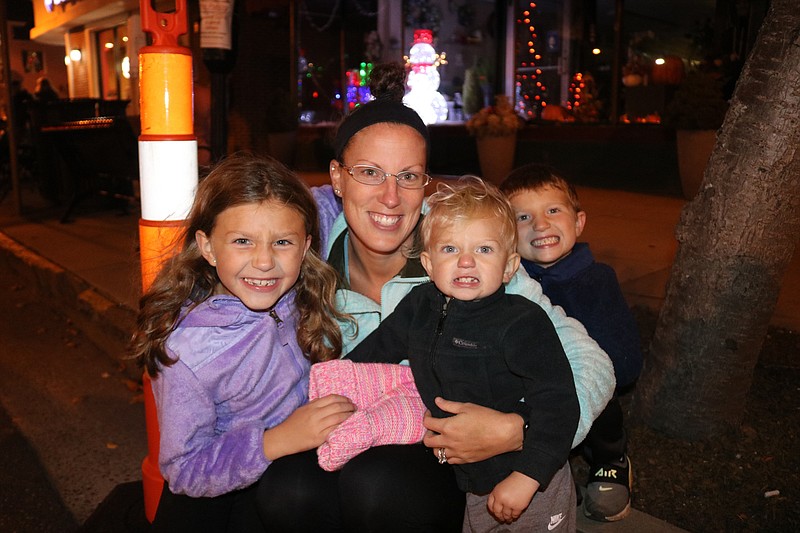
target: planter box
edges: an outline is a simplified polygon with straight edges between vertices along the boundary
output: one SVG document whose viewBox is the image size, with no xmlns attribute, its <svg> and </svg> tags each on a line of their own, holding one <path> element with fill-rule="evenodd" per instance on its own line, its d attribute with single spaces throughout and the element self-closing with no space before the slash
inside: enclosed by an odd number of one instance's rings
<svg viewBox="0 0 800 533">
<path fill-rule="evenodd" d="M 516 143 L 516 134 L 501 136 L 489 136 L 482 138 L 476 140 L 482 178 L 498 186 L 514 167 L 514 159 Z"/>
<path fill-rule="evenodd" d="M 700 189 L 705 169 L 716 141 L 716 130 L 676 130 L 676 141 L 679 172 L 683 194 L 686 199 L 692 199 Z"/>
</svg>

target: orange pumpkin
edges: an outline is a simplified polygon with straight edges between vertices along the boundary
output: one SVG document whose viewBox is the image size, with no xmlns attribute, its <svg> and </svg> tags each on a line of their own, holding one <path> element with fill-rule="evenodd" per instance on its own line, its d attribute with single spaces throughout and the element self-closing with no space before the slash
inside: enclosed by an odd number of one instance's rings
<svg viewBox="0 0 800 533">
<path fill-rule="evenodd" d="M 569 119 L 569 114 L 565 108 L 561 106 L 556 104 L 548 105 L 543 109 L 541 116 L 542 120 L 552 121 L 565 122 Z"/>
<path fill-rule="evenodd" d="M 680 57 L 673 55 L 668 55 L 664 57 L 664 64 L 653 64 L 651 72 L 651 80 L 653 84 L 660 85 L 679 85 L 683 80 L 685 76 L 685 69 L 683 61 Z"/>
<path fill-rule="evenodd" d="M 622 82 L 624 86 L 628 87 L 632 87 L 641 85 L 643 81 L 643 77 L 639 74 L 633 73 L 632 74 L 628 74 L 622 77 Z"/>
</svg>

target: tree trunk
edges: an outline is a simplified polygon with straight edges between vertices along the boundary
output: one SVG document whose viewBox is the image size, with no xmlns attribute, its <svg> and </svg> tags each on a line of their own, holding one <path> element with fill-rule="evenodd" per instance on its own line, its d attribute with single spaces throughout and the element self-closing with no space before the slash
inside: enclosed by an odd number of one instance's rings
<svg viewBox="0 0 800 533">
<path fill-rule="evenodd" d="M 800 21 L 796 0 L 773 0 L 753 51 L 744 67 L 707 168 L 700 193 L 685 207 L 675 233 L 679 246 L 668 285 L 666 297 L 634 400 L 634 415 L 648 425 L 671 436 L 692 440 L 713 437 L 740 424 L 758 355 L 778 298 L 782 277 L 792 257 L 800 230 Z"/>
</svg>

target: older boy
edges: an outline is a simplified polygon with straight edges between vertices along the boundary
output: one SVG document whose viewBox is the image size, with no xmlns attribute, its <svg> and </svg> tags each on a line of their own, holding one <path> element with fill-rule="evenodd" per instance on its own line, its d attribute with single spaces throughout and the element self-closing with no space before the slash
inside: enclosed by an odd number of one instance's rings
<svg viewBox="0 0 800 533">
<path fill-rule="evenodd" d="M 614 271 L 610 266 L 595 262 L 587 244 L 576 242 L 586 224 L 586 213 L 581 209 L 575 188 L 549 166 L 530 164 L 514 170 L 500 186 L 516 212 L 518 236 L 517 252 L 522 256 L 522 263 L 529 275 L 541 283 L 543 292 L 554 304 L 562 307 L 567 315 L 581 321 L 589 333 L 611 358 L 616 374 L 617 392 L 633 384 L 641 371 L 642 357 L 637 325 L 624 299 Z M 627 453 L 627 439 L 623 422 L 623 413 L 616 394 L 596 420 L 582 445 L 583 451 L 590 463 L 590 474 L 585 495 L 584 512 L 590 518 L 602 521 L 618 521 L 629 515 L 632 480 L 632 471 Z"/>
<path fill-rule="evenodd" d="M 355 361 L 398 362 L 408 358 L 420 396 L 434 416 L 448 416 L 434 404 L 435 397 L 444 397 L 514 413 L 523 397 L 531 414 L 522 450 L 475 463 L 454 465 L 457 483 L 468 494 L 464 531 L 488 531 L 498 527 L 498 522 L 511 524 L 509 531 L 575 531 L 575 494 L 568 459 L 579 410 L 570 367 L 552 324 L 542 309 L 523 297 L 504 293 L 504 287 L 519 267 L 513 210 L 495 186 L 469 176 L 452 185 L 442 184 L 428 202 L 430 209 L 422 222 L 420 259 L 432 282 L 413 289 L 372 334 L 347 356 Z M 448 462 L 444 449 L 438 450 L 440 464 Z"/>
</svg>

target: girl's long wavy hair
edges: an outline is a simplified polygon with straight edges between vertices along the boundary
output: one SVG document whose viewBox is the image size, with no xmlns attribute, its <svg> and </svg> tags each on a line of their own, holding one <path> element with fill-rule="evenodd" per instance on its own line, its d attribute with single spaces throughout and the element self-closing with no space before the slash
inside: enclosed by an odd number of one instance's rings
<svg viewBox="0 0 800 533">
<path fill-rule="evenodd" d="M 218 216 L 227 209 L 244 204 L 278 202 L 294 209 L 304 220 L 306 233 L 312 236 L 312 244 L 302 263 L 296 289 L 295 304 L 299 314 L 297 338 L 299 346 L 313 363 L 339 357 L 342 347 L 341 332 L 335 319 L 348 320 L 347 316 L 336 310 L 335 301 L 337 274 L 319 255 L 319 225 L 316 204 L 308 188 L 291 171 L 273 159 L 255 157 L 247 154 L 238 154 L 220 162 L 200 183 L 190 213 L 175 245 L 176 251 L 165 264 L 145 295 L 141 298 L 136 330 L 131 341 L 132 356 L 145 368 L 149 375 L 155 377 L 163 366 L 170 366 L 176 362 L 166 352 L 166 341 L 181 319 L 181 310 L 188 300 L 193 307 L 210 297 L 219 282 L 216 271 L 203 257 L 194 237 L 198 229 L 211 236 Z"/>
</svg>

